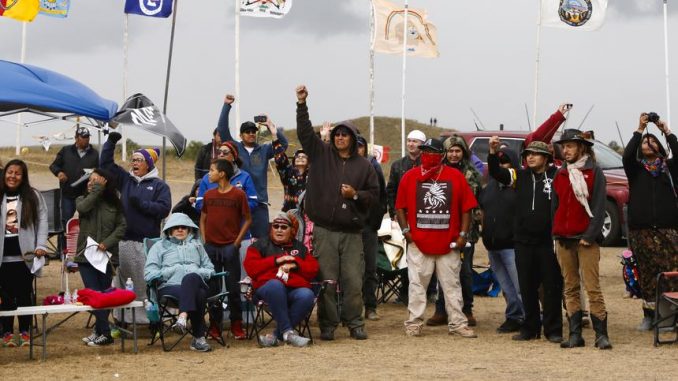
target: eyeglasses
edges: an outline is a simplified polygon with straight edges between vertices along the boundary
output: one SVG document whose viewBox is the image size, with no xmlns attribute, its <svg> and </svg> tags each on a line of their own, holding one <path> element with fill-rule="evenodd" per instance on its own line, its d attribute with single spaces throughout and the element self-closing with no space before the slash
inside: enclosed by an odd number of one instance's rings
<svg viewBox="0 0 678 381">
<path fill-rule="evenodd" d="M 140 163 L 145 161 L 145 159 L 141 158 L 132 158 L 131 162 L 134 163 Z"/>
<path fill-rule="evenodd" d="M 284 224 L 273 224 L 272 227 L 272 229 L 277 230 L 284 230 L 282 231 L 289 229 L 289 226 Z"/>
<path fill-rule="evenodd" d="M 244 131 L 243 134 L 256 134 L 257 131 L 255 130 L 246 130 L 248 131 Z"/>
<path fill-rule="evenodd" d="M 227 149 L 220 149 L 218 150 L 220 154 L 226 155 L 231 154 L 231 150 Z"/>
</svg>

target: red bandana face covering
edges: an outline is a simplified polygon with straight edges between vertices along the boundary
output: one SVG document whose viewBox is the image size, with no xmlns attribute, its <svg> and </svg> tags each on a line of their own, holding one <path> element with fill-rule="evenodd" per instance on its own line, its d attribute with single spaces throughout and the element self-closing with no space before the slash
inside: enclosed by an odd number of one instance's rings
<svg viewBox="0 0 678 381">
<path fill-rule="evenodd" d="M 442 165 L 443 154 L 439 153 L 423 152 L 421 155 L 422 170 L 420 179 L 424 180 L 430 178 L 433 174 L 438 173 Z"/>
</svg>

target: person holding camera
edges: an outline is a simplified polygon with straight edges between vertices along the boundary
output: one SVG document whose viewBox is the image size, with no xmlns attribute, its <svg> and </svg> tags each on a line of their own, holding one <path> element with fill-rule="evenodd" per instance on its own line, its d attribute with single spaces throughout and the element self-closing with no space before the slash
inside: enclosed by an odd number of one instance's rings
<svg viewBox="0 0 678 381">
<path fill-rule="evenodd" d="M 668 271 L 678 271 L 678 198 L 676 186 L 678 182 L 678 164 L 674 158 L 669 159 L 665 149 L 655 134 L 645 133 L 649 122 L 654 123 L 666 138 L 671 151 L 678 152 L 678 139 L 656 113 L 641 113 L 638 127 L 624 150 L 623 161 L 624 169 L 628 179 L 630 196 L 628 206 L 629 244 L 638 264 L 639 279 L 643 301 L 644 318 L 637 330 L 647 331 L 652 328 L 657 273 Z"/>
<path fill-rule="evenodd" d="M 234 141 L 229 128 L 228 118 L 231 105 L 235 98 L 228 98 L 224 103 L 217 128 L 222 142 L 233 141 L 237 147 L 238 155 L 242 162 L 241 169 L 250 174 L 255 186 L 259 203 L 257 207 L 251 210 L 252 220 L 251 233 L 256 239 L 268 236 L 269 213 L 268 208 L 267 176 L 268 162 L 275 156 L 274 145 L 280 144 L 285 151 L 289 145 L 281 127 L 277 128 L 268 116 L 264 115 L 255 116 L 254 122 L 246 121 L 240 127 L 240 135 L 241 141 Z M 257 134 L 260 125 L 265 126 L 274 138 L 271 143 L 257 144 Z"/>
<path fill-rule="evenodd" d="M 606 182 L 603 171 L 596 163 L 593 147 L 593 135 L 591 131 L 585 132 L 575 129 L 566 129 L 557 143 L 561 145 L 564 161 L 553 180 L 554 195 L 552 199 L 553 235 L 556 240 L 556 253 L 563 277 L 565 302 L 569 321 L 569 340 L 561 342 L 561 348 L 581 347 L 585 345 L 582 333 L 583 308 L 580 293 L 582 280 L 589 298 L 591 318 L 596 337 L 595 346 L 600 349 L 611 349 L 607 328 L 608 314 L 600 285 L 599 272 L 600 248 L 598 243 L 605 216 Z"/>
</svg>

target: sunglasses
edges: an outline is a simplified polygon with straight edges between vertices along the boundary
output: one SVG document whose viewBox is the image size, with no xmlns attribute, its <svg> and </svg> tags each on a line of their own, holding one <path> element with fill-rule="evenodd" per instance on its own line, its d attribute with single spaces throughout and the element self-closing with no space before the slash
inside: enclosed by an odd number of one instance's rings
<svg viewBox="0 0 678 381">
<path fill-rule="evenodd" d="M 282 231 L 289 229 L 289 226 L 284 224 L 273 224 L 272 227 L 275 230 L 284 230 Z"/>
<path fill-rule="evenodd" d="M 255 130 L 246 130 L 248 131 L 244 131 L 243 134 L 256 134 L 257 131 Z"/>
<path fill-rule="evenodd" d="M 335 133 L 335 136 L 343 137 L 347 137 L 351 135 L 350 134 L 348 131 L 339 131 Z"/>
<path fill-rule="evenodd" d="M 186 230 L 190 229 L 186 226 L 176 226 L 172 228 L 175 230 Z"/>
</svg>

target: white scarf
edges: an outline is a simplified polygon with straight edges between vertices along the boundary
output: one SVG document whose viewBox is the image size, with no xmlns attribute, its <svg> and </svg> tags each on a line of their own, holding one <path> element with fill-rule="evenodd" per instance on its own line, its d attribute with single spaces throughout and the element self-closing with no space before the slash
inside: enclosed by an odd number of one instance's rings
<svg viewBox="0 0 678 381">
<path fill-rule="evenodd" d="M 588 203 L 588 195 L 589 197 L 588 187 L 581 171 L 590 155 L 586 154 L 581 156 L 576 162 L 567 164 L 567 168 L 571 185 L 575 195 L 580 204 L 584 207 L 588 215 L 592 218 L 593 216 Z"/>
</svg>

